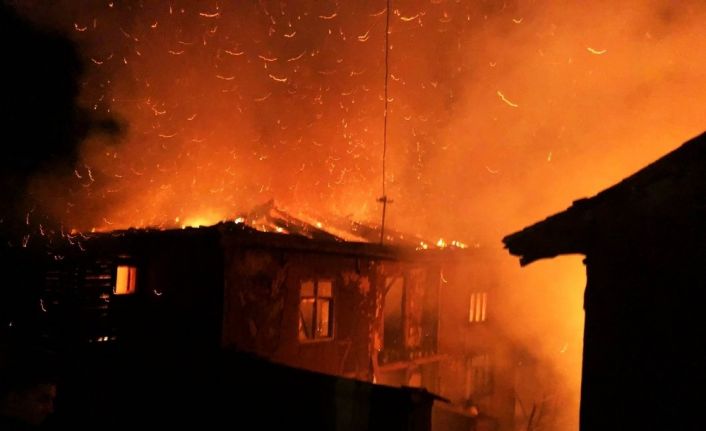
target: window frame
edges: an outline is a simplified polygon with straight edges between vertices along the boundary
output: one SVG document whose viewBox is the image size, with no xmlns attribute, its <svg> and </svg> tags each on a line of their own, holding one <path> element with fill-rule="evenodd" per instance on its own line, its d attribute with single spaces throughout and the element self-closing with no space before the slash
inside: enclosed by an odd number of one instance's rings
<svg viewBox="0 0 706 431">
<path fill-rule="evenodd" d="M 488 299 L 489 295 L 487 290 L 474 290 L 470 292 L 469 297 L 467 319 L 469 325 L 486 323 L 488 320 Z"/>
<path fill-rule="evenodd" d="M 300 280 L 299 285 L 299 300 L 297 305 L 298 311 L 298 326 L 297 337 L 300 343 L 311 343 L 331 341 L 335 339 L 335 285 L 332 277 L 315 277 Z M 302 305 L 305 301 L 312 303 L 311 320 L 313 327 L 311 330 L 312 338 L 306 336 L 307 332 L 302 327 L 305 321 L 302 309 Z M 328 335 L 320 335 L 320 304 L 324 301 L 328 301 Z M 328 282 L 330 286 L 330 291 L 328 295 L 322 293 L 319 286 L 323 282 Z M 304 295 L 304 285 L 308 283 L 313 283 L 313 293 L 310 295 Z"/>
<path fill-rule="evenodd" d="M 112 295 L 122 297 L 128 297 L 133 296 L 137 293 L 138 281 L 138 266 L 132 263 L 120 263 L 115 266 L 114 279 L 112 291 Z M 125 290 L 119 288 L 122 280 L 124 280 Z M 125 270 L 124 274 L 121 269 Z"/>
<path fill-rule="evenodd" d="M 491 354 L 487 352 L 479 352 L 466 357 L 465 372 L 465 383 L 464 396 L 469 399 L 487 396 L 493 394 L 495 389 L 495 378 L 494 373 L 493 358 Z"/>
</svg>

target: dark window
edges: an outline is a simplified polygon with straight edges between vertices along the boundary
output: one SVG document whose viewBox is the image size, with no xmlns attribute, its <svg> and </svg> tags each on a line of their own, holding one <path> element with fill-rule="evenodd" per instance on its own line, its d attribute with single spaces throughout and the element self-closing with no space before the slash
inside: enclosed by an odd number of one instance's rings
<svg viewBox="0 0 706 431">
<path fill-rule="evenodd" d="M 407 271 L 402 275 L 392 276 L 385 278 L 385 295 L 383 309 L 383 349 L 382 362 L 390 362 L 433 354 L 436 352 L 438 321 L 438 286 L 430 282 L 425 269 L 414 268 Z"/>
<path fill-rule="evenodd" d="M 493 387 L 493 381 L 491 359 L 488 354 L 478 354 L 468 358 L 466 362 L 466 398 L 471 398 L 491 394 Z"/>
</svg>

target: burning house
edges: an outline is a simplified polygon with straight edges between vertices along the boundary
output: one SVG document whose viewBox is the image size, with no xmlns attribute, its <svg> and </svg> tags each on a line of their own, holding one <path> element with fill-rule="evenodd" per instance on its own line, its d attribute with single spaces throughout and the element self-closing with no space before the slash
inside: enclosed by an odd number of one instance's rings
<svg viewBox="0 0 706 431">
<path fill-rule="evenodd" d="M 269 204 L 236 221 L 207 227 L 166 230 L 132 230 L 98 234 L 76 239 L 80 246 L 55 255 L 48 268 L 43 303 L 58 338 L 72 337 L 74 342 L 135 344 L 145 348 L 164 347 L 184 349 L 214 349 L 228 346 L 252 352 L 271 360 L 319 372 L 399 384 L 433 382 L 435 372 L 426 366 L 438 362 L 438 327 L 440 276 L 444 261 L 439 254 L 453 250 L 415 250 L 421 245 L 411 237 L 406 245 L 382 246 L 366 239 L 373 231 L 357 225 L 358 232 L 348 232 L 295 218 Z"/>
<path fill-rule="evenodd" d="M 145 357 L 197 358 L 226 350 L 247 352 L 269 361 L 318 373 L 386 385 L 424 388 L 451 400 L 451 406 L 435 409 L 435 429 L 458 429 L 478 421 L 477 413 L 503 425 L 500 429 L 513 429 L 517 348 L 504 336 L 493 315 L 496 282 L 482 253 L 456 242 L 435 244 L 388 230 L 385 245 L 379 245 L 379 231 L 357 223 L 330 221 L 324 223 L 302 216 L 295 217 L 270 202 L 235 220 L 207 227 L 160 230 L 140 229 L 68 236 L 62 247 L 53 247 L 44 266 L 39 316 L 45 336 L 70 349 L 125 355 L 127 351 Z M 459 294 L 468 300 L 459 303 Z"/>
<path fill-rule="evenodd" d="M 564 254 L 578 253 L 586 255 L 587 279 L 584 307 L 586 313 L 580 419 L 582 430 L 669 429 L 703 429 L 700 405 L 705 377 L 703 366 L 705 358 L 703 313 L 706 252 L 705 192 L 706 135 L 701 135 L 615 185 L 588 199 L 578 200 L 568 209 L 503 239 L 510 253 L 519 256 L 522 265 Z"/>
<path fill-rule="evenodd" d="M 248 352 L 272 362 L 329 375 L 395 386 L 424 387 L 431 391 L 439 390 L 440 372 L 439 330 L 440 300 L 444 269 L 458 264 L 464 251 L 459 243 L 442 248 L 392 232 L 385 237 L 390 244 L 383 246 L 373 241 L 379 237 L 375 230 L 354 223 L 344 227 L 296 218 L 269 203 L 234 221 L 207 227 L 160 230 L 141 229 L 69 236 L 63 247 L 52 247 L 41 272 L 45 275 L 40 301 L 39 326 L 46 337 L 67 349 L 88 352 L 127 352 L 150 358 L 178 357 L 195 359 L 225 350 Z"/>
</svg>

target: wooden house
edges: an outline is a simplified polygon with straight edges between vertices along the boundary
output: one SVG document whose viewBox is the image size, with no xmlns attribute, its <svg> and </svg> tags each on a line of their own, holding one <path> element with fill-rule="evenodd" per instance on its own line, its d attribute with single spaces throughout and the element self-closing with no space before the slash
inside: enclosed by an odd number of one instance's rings
<svg viewBox="0 0 706 431">
<path fill-rule="evenodd" d="M 703 365 L 706 361 L 706 325 L 702 319 L 706 291 L 706 134 L 695 138 L 629 177 L 591 198 L 578 200 L 569 208 L 505 238 L 504 242 L 511 253 L 519 256 L 522 265 L 564 254 L 584 254 L 587 273 L 584 307 L 586 315 L 585 324 L 580 423 L 582 431 L 666 429 L 694 430 L 703 428 L 703 416 L 700 410 L 706 373 Z"/>
</svg>

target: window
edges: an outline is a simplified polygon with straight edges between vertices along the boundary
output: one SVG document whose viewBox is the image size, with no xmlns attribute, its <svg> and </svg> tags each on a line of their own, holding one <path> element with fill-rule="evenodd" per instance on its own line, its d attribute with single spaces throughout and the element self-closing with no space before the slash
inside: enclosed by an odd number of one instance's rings
<svg viewBox="0 0 706 431">
<path fill-rule="evenodd" d="M 487 292 L 472 292 L 470 295 L 469 312 L 468 317 L 468 321 L 472 323 L 477 322 L 482 322 L 486 321 L 487 296 Z"/>
<path fill-rule="evenodd" d="M 438 304 L 438 285 L 429 279 L 426 269 L 420 268 L 410 268 L 403 273 L 386 277 L 384 286 L 383 321 L 383 349 L 382 362 L 391 362 L 434 354 L 437 349 L 437 340 L 439 311 Z"/>
<path fill-rule="evenodd" d="M 471 398 L 491 394 L 493 389 L 493 379 L 490 354 L 478 354 L 468 358 L 466 362 L 466 398 Z"/>
<path fill-rule="evenodd" d="M 113 291 L 114 295 L 129 295 L 135 293 L 136 285 L 136 275 L 137 269 L 135 266 L 121 265 L 117 265 L 115 284 Z"/>
<path fill-rule="evenodd" d="M 329 339 L 333 337 L 333 288 L 332 281 L 328 279 L 320 279 L 316 280 L 308 280 L 301 283 L 299 310 L 299 339 L 303 341 L 321 339 Z"/>
</svg>

